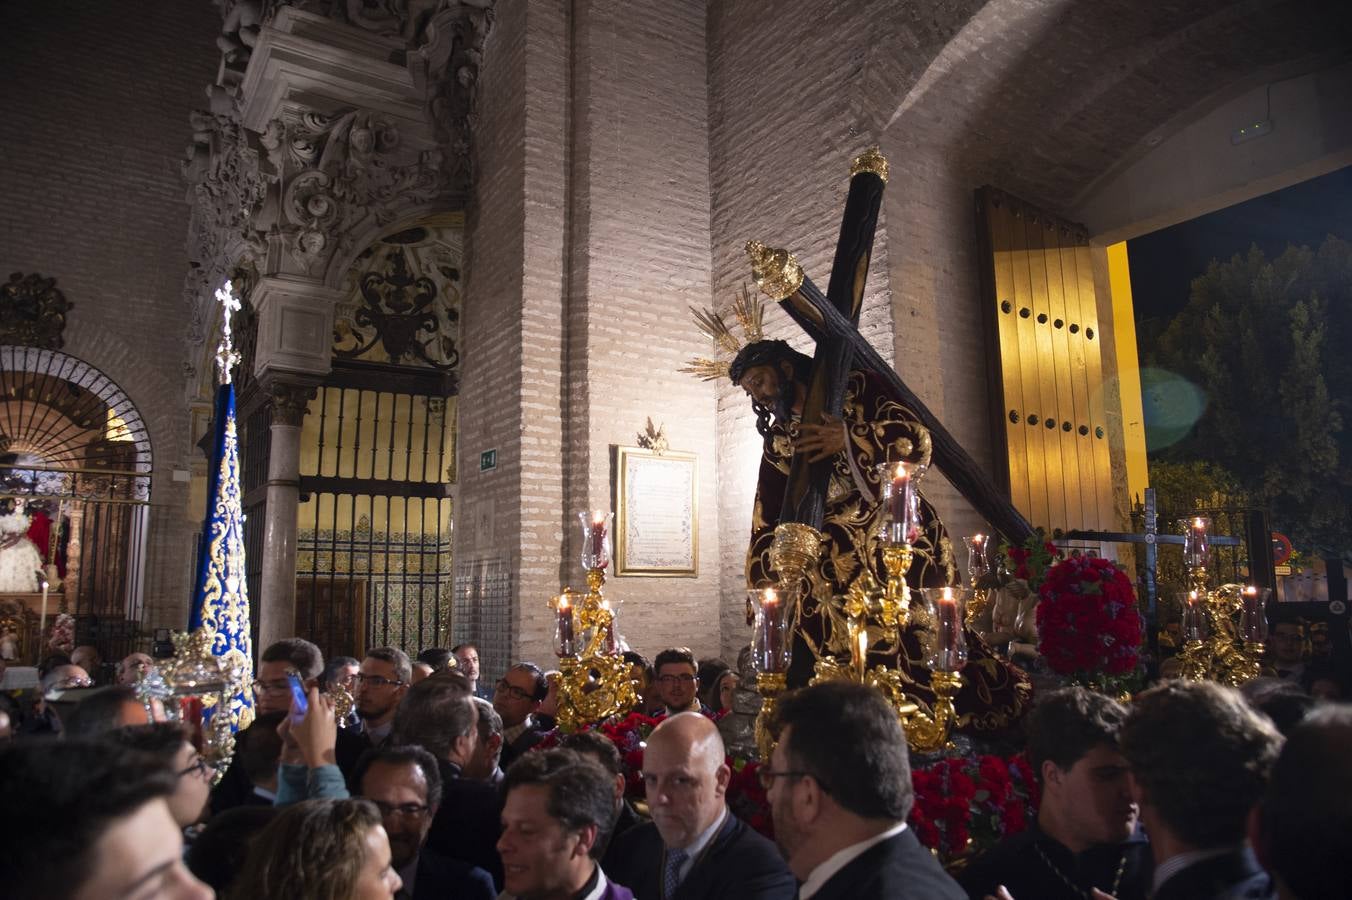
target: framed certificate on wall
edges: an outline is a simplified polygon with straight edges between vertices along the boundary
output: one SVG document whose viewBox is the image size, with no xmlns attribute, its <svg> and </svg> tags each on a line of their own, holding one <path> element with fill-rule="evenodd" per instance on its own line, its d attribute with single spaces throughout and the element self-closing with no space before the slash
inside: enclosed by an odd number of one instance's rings
<svg viewBox="0 0 1352 900">
<path fill-rule="evenodd" d="M 619 576 L 695 577 L 698 565 L 697 460 L 695 453 L 666 451 L 659 454 L 646 449 L 620 446 L 616 448 L 616 551 L 615 574 Z"/>
</svg>

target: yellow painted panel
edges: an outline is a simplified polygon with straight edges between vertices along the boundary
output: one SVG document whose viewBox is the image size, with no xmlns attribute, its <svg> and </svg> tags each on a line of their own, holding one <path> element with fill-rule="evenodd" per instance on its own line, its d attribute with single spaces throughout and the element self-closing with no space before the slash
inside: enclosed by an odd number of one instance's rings
<svg viewBox="0 0 1352 900">
<path fill-rule="evenodd" d="M 1113 326 L 1121 401 L 1128 486 L 1128 496 L 1133 499 L 1144 496 L 1144 491 L 1149 485 L 1142 393 L 1127 246 L 1125 241 L 1106 247 L 1113 316 Z"/>
</svg>

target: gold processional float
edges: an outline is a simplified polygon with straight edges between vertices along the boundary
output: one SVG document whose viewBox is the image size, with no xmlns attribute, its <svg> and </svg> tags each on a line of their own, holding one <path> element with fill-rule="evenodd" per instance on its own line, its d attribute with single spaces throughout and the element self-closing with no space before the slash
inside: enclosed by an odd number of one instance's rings
<svg viewBox="0 0 1352 900">
<path fill-rule="evenodd" d="M 1228 583 L 1213 589 L 1209 587 L 1210 519 L 1204 515 L 1180 522 L 1184 533 L 1185 592 L 1180 604 L 1182 610 L 1181 637 L 1183 644 L 1179 656 L 1181 678 L 1192 680 L 1214 680 L 1234 687 L 1259 677 L 1268 629 L 1266 609 L 1272 589 Z"/>
</svg>

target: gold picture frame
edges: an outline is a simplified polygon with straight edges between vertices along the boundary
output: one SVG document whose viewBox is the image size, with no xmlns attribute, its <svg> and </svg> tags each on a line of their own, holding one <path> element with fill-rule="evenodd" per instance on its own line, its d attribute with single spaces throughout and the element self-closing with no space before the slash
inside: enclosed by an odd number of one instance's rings
<svg viewBox="0 0 1352 900">
<path fill-rule="evenodd" d="M 675 577 L 696 577 L 698 573 L 698 462 L 696 453 L 669 450 L 659 453 L 638 447 L 619 446 L 615 448 L 616 576 Z"/>
</svg>

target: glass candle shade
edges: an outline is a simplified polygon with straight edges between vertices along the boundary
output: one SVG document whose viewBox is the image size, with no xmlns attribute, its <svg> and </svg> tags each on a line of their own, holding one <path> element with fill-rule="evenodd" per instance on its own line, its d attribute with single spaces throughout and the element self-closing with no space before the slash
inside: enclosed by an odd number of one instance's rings
<svg viewBox="0 0 1352 900">
<path fill-rule="evenodd" d="M 927 658 L 927 666 L 934 671 L 950 673 L 958 672 L 966 665 L 968 654 L 963 627 L 967 602 L 971 595 L 971 589 L 964 587 L 945 586 L 940 588 L 926 588 L 921 591 L 928 610 L 933 617 L 935 628 L 931 650 Z"/>
<path fill-rule="evenodd" d="M 1205 598 L 1201 597 L 1196 590 L 1188 592 L 1182 596 L 1181 601 L 1182 614 L 1181 629 L 1182 639 L 1186 642 L 1205 642 L 1209 636 L 1209 628 L 1205 608 Z"/>
<path fill-rule="evenodd" d="M 1240 636 L 1243 641 L 1251 643 L 1262 643 L 1266 641 L 1269 629 L 1266 614 L 1266 607 L 1271 594 L 1271 589 L 1248 585 L 1241 591 L 1241 607 L 1239 623 Z"/>
<path fill-rule="evenodd" d="M 791 610 L 790 598 L 772 588 L 748 590 L 748 595 L 755 611 L 751 650 L 753 668 L 759 674 L 781 674 L 787 672 L 792 658 L 792 645 L 789 625 Z"/>
<path fill-rule="evenodd" d="M 565 592 L 556 599 L 556 621 L 554 647 L 555 652 L 560 658 L 573 656 L 577 653 L 576 634 L 576 623 L 574 613 L 573 598 L 570 592 Z"/>
<path fill-rule="evenodd" d="M 990 534 L 976 534 L 963 538 L 968 551 L 968 560 L 967 573 L 970 580 L 974 581 L 990 573 L 991 567 L 988 553 L 989 553 Z"/>
<path fill-rule="evenodd" d="M 1184 540 L 1184 562 L 1187 569 L 1204 568 L 1209 565 L 1209 531 L 1211 524 L 1210 518 L 1205 516 L 1196 516 L 1182 521 Z"/>
<path fill-rule="evenodd" d="M 884 543 L 895 546 L 914 544 L 919 537 L 920 523 L 920 500 L 917 483 L 927 469 L 923 464 L 905 461 L 883 463 L 873 467 L 881 485 L 881 503 L 883 512 L 881 537 Z"/>
<path fill-rule="evenodd" d="M 611 527 L 614 513 L 597 510 L 579 512 L 578 517 L 583 530 L 583 546 L 581 561 L 583 568 L 589 570 L 606 568 L 611 560 Z"/>
</svg>

